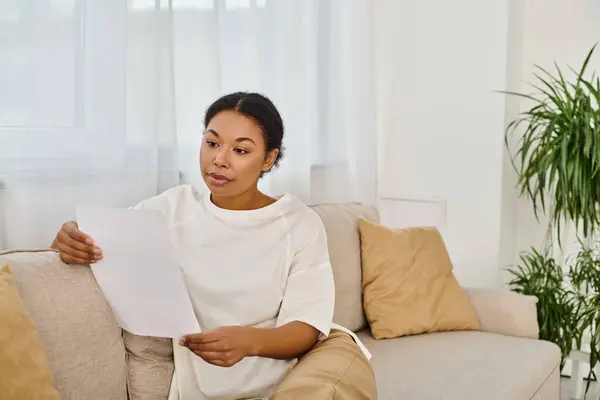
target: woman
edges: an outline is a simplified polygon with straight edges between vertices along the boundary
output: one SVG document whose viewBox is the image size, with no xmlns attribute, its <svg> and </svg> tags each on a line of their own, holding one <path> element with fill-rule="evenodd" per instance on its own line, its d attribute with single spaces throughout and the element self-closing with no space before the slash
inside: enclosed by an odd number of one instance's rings
<svg viewBox="0 0 600 400">
<path fill-rule="evenodd" d="M 284 130 L 282 119 L 272 102 L 259 94 L 238 92 L 221 97 L 207 109 L 204 122 L 206 128 L 200 151 L 200 171 L 210 193 L 202 195 L 189 186 L 179 186 L 140 203 L 134 208 L 158 210 L 166 216 L 186 283 L 202 333 L 187 335 L 174 345 L 175 372 L 169 399 L 211 399 L 264 398 L 276 394 L 277 398 L 296 398 L 300 394 L 314 398 L 324 386 L 332 388 L 341 377 L 323 370 L 327 363 L 310 355 L 318 349 L 325 355 L 331 328 L 334 305 L 334 286 L 324 227 L 316 214 L 290 194 L 274 199 L 259 191 L 257 185 L 261 176 L 277 166 L 283 155 L 282 141 Z M 94 263 L 102 259 L 102 252 L 89 236 L 77 229 L 76 223 L 70 222 L 63 226 L 52 246 L 58 250 L 63 261 L 74 264 Z M 349 392 L 355 391 L 356 398 L 375 398 L 373 381 L 369 381 L 361 387 L 349 387 Z M 300 375 L 290 374 L 298 358 L 310 351 L 302 362 L 312 360 L 314 367 L 298 369 Z M 337 336 L 352 344 L 351 352 L 358 348 L 345 333 L 336 332 Z M 373 377 L 372 371 L 367 367 L 367 376 Z"/>
</svg>

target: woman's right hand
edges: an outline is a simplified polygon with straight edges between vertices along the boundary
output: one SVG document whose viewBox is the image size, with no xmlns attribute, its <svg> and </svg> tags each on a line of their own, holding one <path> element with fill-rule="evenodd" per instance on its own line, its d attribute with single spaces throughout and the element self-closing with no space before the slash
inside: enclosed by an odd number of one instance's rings
<svg viewBox="0 0 600 400">
<path fill-rule="evenodd" d="M 59 251 L 60 257 L 62 261 L 68 264 L 92 264 L 102 259 L 102 254 L 100 248 L 94 244 L 93 239 L 88 235 L 80 231 L 76 222 L 72 221 L 64 223 L 57 235 L 52 247 Z"/>
</svg>

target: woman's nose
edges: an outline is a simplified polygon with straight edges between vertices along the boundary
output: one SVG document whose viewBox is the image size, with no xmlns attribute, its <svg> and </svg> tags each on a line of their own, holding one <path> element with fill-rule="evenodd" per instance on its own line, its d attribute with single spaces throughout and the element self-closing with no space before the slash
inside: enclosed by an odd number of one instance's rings
<svg viewBox="0 0 600 400">
<path fill-rule="evenodd" d="M 215 156 L 214 160 L 213 161 L 214 165 L 218 167 L 228 167 L 229 163 L 226 156 L 223 151 L 219 151 Z"/>
</svg>

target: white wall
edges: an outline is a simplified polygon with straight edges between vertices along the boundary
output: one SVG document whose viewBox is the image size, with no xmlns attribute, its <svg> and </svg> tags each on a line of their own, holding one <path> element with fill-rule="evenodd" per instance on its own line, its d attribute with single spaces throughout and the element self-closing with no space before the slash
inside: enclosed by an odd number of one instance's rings
<svg viewBox="0 0 600 400">
<path fill-rule="evenodd" d="M 380 146 L 379 163 L 379 182 L 383 223 L 395 226 L 435 224 L 442 230 L 459 280 L 465 285 L 493 285 L 506 281 L 505 266 L 517 262 L 519 252 L 542 243 L 547 224 L 535 220 L 529 201 L 518 197 L 515 187 L 516 176 L 504 145 L 504 126 L 524 108 L 519 99 L 491 93 L 495 90 L 529 90 L 523 81 L 530 80 L 534 63 L 551 68 L 553 61 L 578 67 L 592 45 L 600 39 L 600 3 L 596 0 L 497 0 L 492 2 L 428 0 L 377 0 L 375 4 L 378 128 Z M 600 48 L 592 64 L 600 73 Z"/>
<path fill-rule="evenodd" d="M 467 0 L 448 1 L 442 0 L 377 0 L 375 4 L 375 35 L 376 39 L 378 128 L 380 145 L 379 185 L 385 211 L 382 222 L 400 226 L 404 222 L 393 217 L 412 204 L 411 213 L 420 211 L 440 212 L 436 207 L 444 208 L 445 222 L 442 230 L 459 280 L 465 285 L 494 285 L 498 276 L 501 210 L 504 104 L 503 96 L 491 92 L 505 88 L 507 57 L 508 0 L 485 1 Z M 389 201 L 384 198 L 405 198 L 410 201 Z M 421 201 L 430 206 L 413 207 Z M 408 223 L 418 223 L 418 218 L 413 218 Z"/>
</svg>

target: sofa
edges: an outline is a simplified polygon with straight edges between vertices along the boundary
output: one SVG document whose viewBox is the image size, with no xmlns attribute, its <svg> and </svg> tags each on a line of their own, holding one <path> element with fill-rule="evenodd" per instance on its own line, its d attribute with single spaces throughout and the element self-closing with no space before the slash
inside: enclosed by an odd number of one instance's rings
<svg viewBox="0 0 600 400">
<path fill-rule="evenodd" d="M 376 341 L 372 336 L 363 309 L 362 299 L 360 238 L 357 222 L 359 218 L 377 223 L 379 214 L 375 208 L 358 204 L 328 204 L 312 206 L 325 224 L 336 286 L 335 322 L 355 331 L 372 354 L 371 362 L 375 372 L 379 399 L 438 400 L 559 400 L 560 351 L 553 343 L 537 340 L 536 299 L 499 288 L 465 288 L 476 311 L 480 324 L 479 331 L 429 333 Z M 88 400 L 165 399 L 172 372 L 170 341 L 165 339 L 135 337 L 119 328 L 88 266 L 70 266 L 63 263 L 53 250 L 21 250 L 0 252 L 0 265 L 8 264 L 15 278 L 20 294 L 38 330 L 59 391 L 63 400 Z"/>
</svg>

